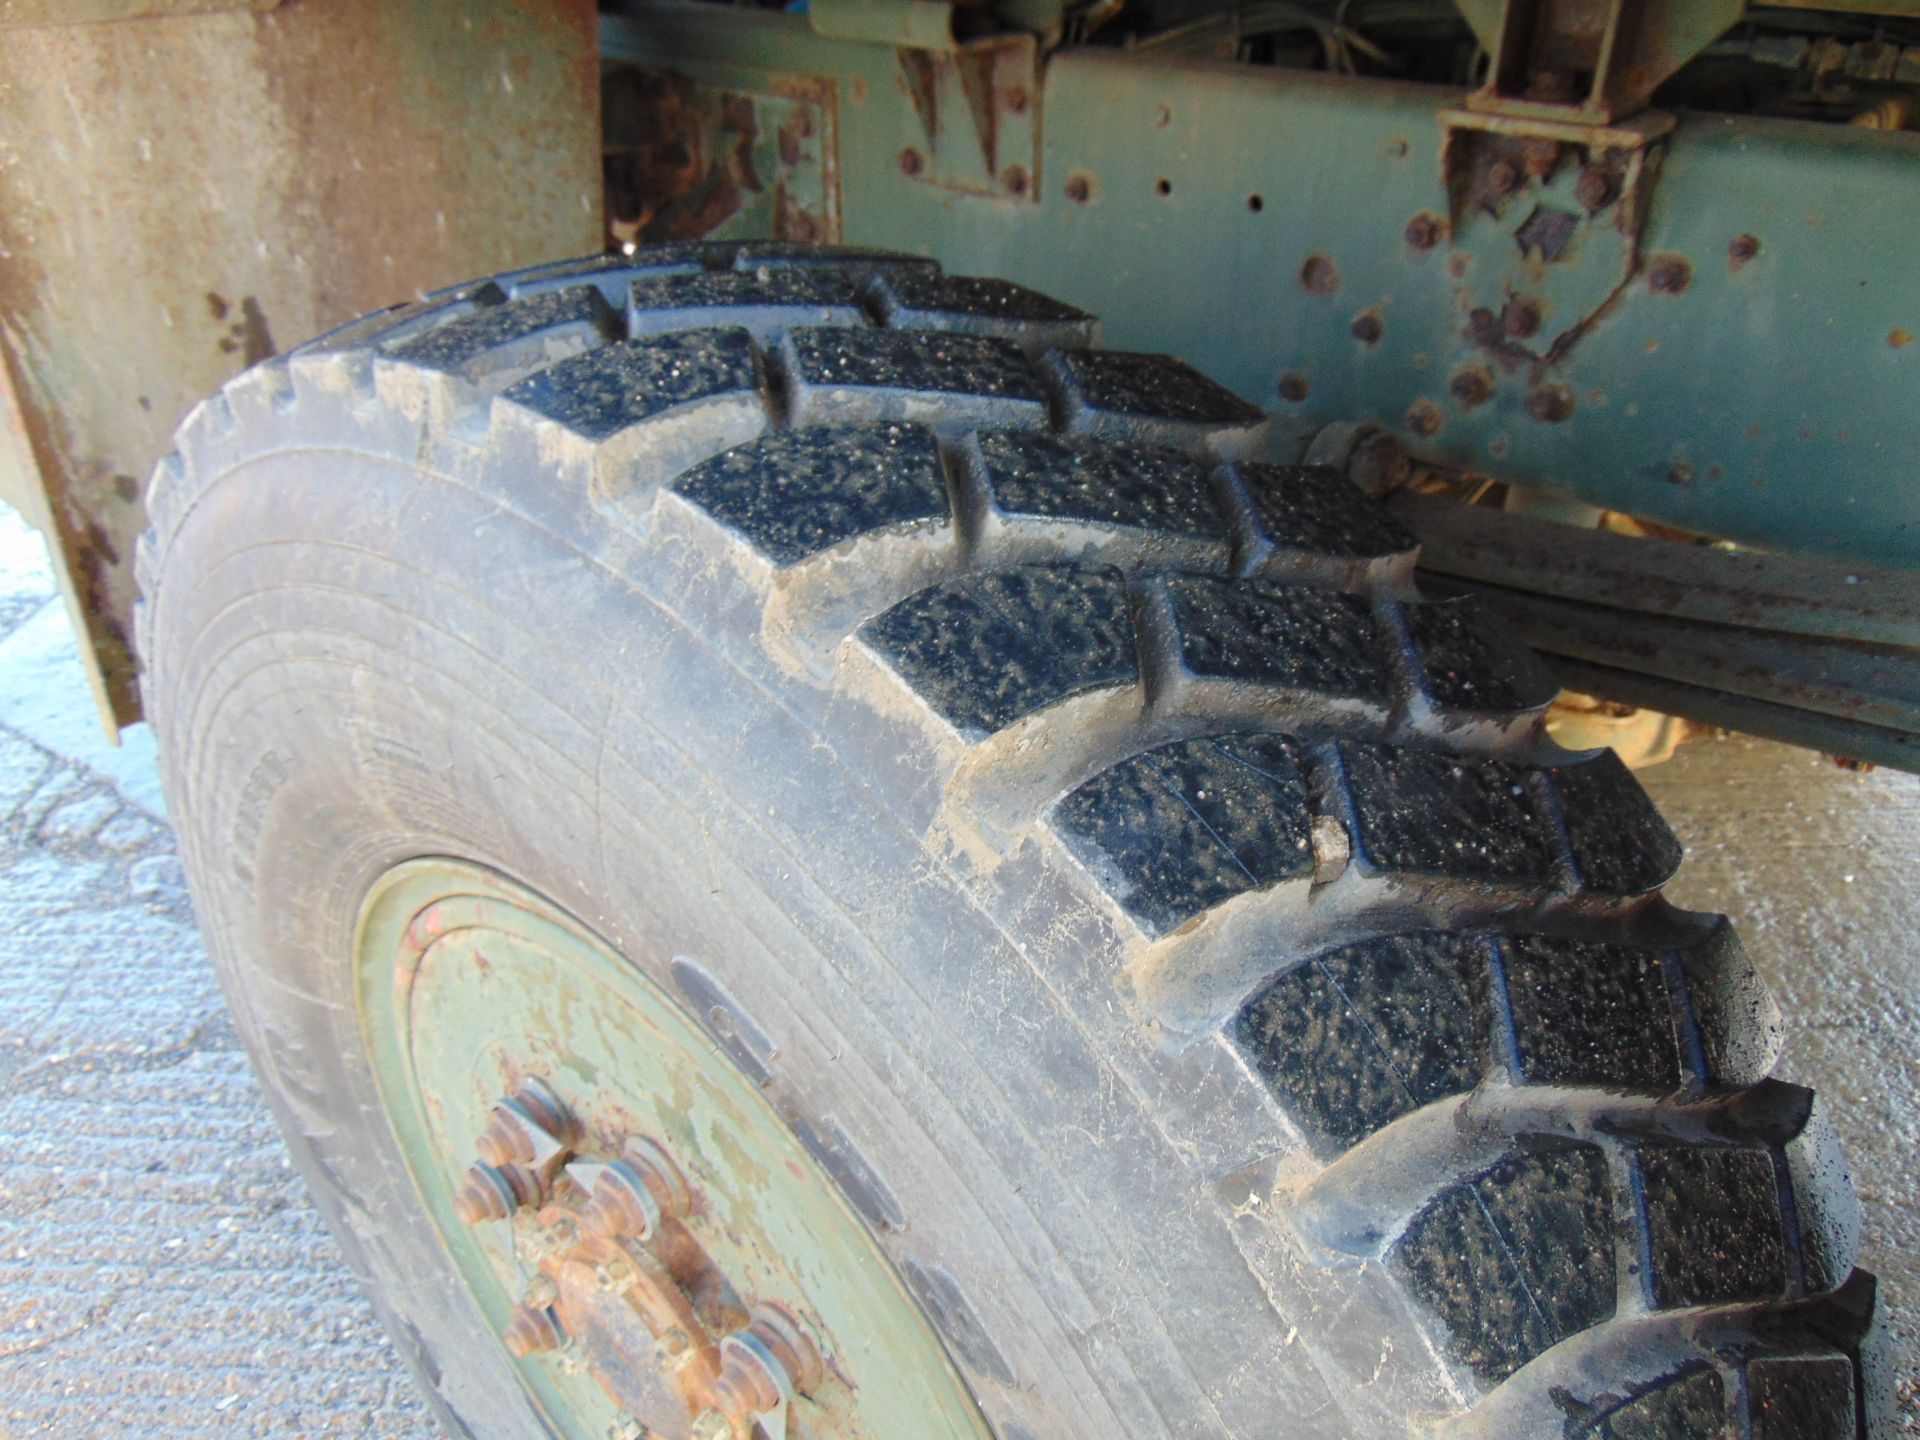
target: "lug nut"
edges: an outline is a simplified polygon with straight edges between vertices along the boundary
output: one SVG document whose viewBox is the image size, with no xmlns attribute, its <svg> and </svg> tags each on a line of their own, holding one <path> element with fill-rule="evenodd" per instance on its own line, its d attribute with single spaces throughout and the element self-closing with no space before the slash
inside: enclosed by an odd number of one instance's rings
<svg viewBox="0 0 1920 1440">
<path fill-rule="evenodd" d="M 578 1131 L 565 1105 L 543 1081 L 529 1078 L 516 1089 L 513 1095 L 494 1104 L 488 1122 L 475 1142 L 481 1159 L 495 1166 L 531 1165 L 551 1159 L 556 1152 L 570 1148 Z"/>
<path fill-rule="evenodd" d="M 634 1138 L 624 1143 L 621 1158 L 608 1164 L 598 1175 L 582 1216 L 589 1230 L 611 1240 L 631 1236 L 644 1241 L 650 1240 L 664 1218 L 685 1218 L 691 1211 L 691 1193 L 683 1173 L 663 1148 L 646 1138 Z"/>
<path fill-rule="evenodd" d="M 522 1305 L 503 1331 L 503 1340 L 510 1353 L 520 1359 L 561 1348 L 567 1337 L 553 1308 L 536 1309 Z"/>
<path fill-rule="evenodd" d="M 458 1218 L 466 1225 L 478 1225 L 488 1221 L 505 1219 L 522 1205 L 534 1204 L 543 1198 L 543 1187 L 535 1173 L 518 1166 L 496 1166 L 481 1162 L 469 1167 L 453 1199 L 453 1207 Z"/>
<path fill-rule="evenodd" d="M 791 1393 L 807 1394 L 817 1387 L 824 1375 L 824 1363 L 815 1344 L 796 1318 L 782 1306 L 764 1304 L 755 1307 L 747 1329 L 725 1338 L 720 1346 L 721 1368 L 711 1390 L 714 1406 L 737 1424 L 771 1410 Z"/>
</svg>

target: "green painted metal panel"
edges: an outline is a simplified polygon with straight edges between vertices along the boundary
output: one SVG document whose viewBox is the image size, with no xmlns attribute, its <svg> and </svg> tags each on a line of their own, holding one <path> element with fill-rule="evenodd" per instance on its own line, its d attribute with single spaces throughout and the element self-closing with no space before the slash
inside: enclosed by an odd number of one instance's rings
<svg viewBox="0 0 1920 1440">
<path fill-rule="evenodd" d="M 1638 245 L 1584 217 L 1560 262 L 1518 255 L 1514 236 L 1537 205 L 1574 212 L 1575 161 L 1491 214 L 1450 201 L 1442 163 L 1455 91 L 1310 73 L 1161 60 L 1091 49 L 1055 53 L 1036 95 L 1042 146 L 1027 196 L 957 193 L 901 171 L 901 148 L 926 142 L 891 48 L 819 38 L 800 19 L 663 2 L 606 25 L 607 55 L 681 70 L 708 85 L 783 74 L 828 77 L 836 84 L 842 239 L 933 254 L 953 270 L 1002 274 L 1101 313 L 1109 345 L 1176 353 L 1272 409 L 1282 445 L 1334 420 L 1375 420 L 1420 454 L 1712 534 L 1890 568 L 1920 568 L 1920 372 L 1920 270 L 1909 257 L 1920 224 L 1920 136 L 1738 117 L 1686 116 L 1657 148 Z M 1542 305 L 1542 328 L 1503 359 L 1474 334 L 1473 310 L 1495 309 L 1516 285 Z M 1486 365 L 1491 391 L 1469 405 L 1452 392 L 1455 374 Z M 1442 241 L 1426 252 L 1408 245 L 1408 222 L 1424 214 L 1442 221 Z M 1663 294 L 1647 277 L 1664 260 L 1685 283 Z M 1565 405 L 1539 405 L 1541 388 L 1564 389 Z M 1364 316 L 1378 322 L 1374 340 L 1355 335 Z M 1740 236 L 1758 243 L 1750 257 L 1729 249 Z"/>
</svg>

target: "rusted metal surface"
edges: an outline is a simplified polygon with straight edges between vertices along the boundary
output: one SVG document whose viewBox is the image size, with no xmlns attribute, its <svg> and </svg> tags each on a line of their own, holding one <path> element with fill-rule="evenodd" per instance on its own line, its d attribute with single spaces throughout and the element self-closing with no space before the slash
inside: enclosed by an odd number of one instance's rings
<svg viewBox="0 0 1920 1440">
<path fill-rule="evenodd" d="M 1110 346 L 1177 354 L 1268 409 L 1283 451 L 1339 420 L 1369 421 L 1409 444 L 1422 461 L 1499 476 L 1697 532 L 1886 568 L 1920 569 L 1920 407 L 1913 406 L 1920 290 L 1907 239 L 1920 224 L 1920 135 L 1732 116 L 1640 114 L 1609 126 L 1476 113 L 1449 89 L 1066 46 L 1051 52 L 1031 105 L 1045 117 L 1027 202 L 928 182 L 933 160 L 892 47 L 824 39 L 797 16 L 638 0 L 602 26 L 608 56 L 686 75 L 702 88 L 735 88 L 750 76 L 816 76 L 839 91 L 845 242 L 928 253 L 955 272 L 1003 275 L 1101 315 Z"/>
<path fill-rule="evenodd" d="M 1470 107 L 1507 116 L 1606 124 L 1643 110 L 1657 87 L 1739 21 L 1747 9 L 1746 0 L 1685 0 L 1649 5 L 1636 0 L 1459 0 L 1460 7 L 1489 55 L 1487 83 L 1467 100 Z"/>
<path fill-rule="evenodd" d="M 744 227 L 752 233 L 783 240 L 830 243 L 840 239 L 836 96 L 832 85 L 809 77 L 775 77 L 759 88 L 714 89 L 697 85 L 687 76 L 654 69 L 624 67 L 610 71 L 604 82 L 607 201 L 612 242 L 642 244 L 694 239 L 724 227 Z"/>
<path fill-rule="evenodd" d="M 0 38 L 0 76 L 10 122 L 0 134 L 0 353 L 18 405 L 10 496 L 52 533 L 65 560 L 76 617 L 90 641 L 107 715 L 124 724 L 140 714 L 127 638 L 143 484 L 185 410 L 246 364 L 361 313 L 460 279 L 598 247 L 601 237 L 597 51 L 592 0 L 472 0 L 456 14 L 424 0 L 335 0 L 119 23 L 8 30 Z"/>
<path fill-rule="evenodd" d="M 239 10 L 267 11 L 276 8 L 282 0 L 0 0 L 0 29 L 55 26 L 69 26 Z"/>
</svg>

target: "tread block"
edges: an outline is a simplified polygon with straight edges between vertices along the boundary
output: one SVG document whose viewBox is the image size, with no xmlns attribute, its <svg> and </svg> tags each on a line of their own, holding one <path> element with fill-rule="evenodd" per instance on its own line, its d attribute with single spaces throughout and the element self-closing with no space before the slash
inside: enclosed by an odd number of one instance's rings
<svg viewBox="0 0 1920 1440">
<path fill-rule="evenodd" d="M 1472 1179 L 1448 1186 L 1416 1217 L 1389 1254 L 1389 1266 L 1447 1326 L 1459 1357 L 1487 1382 L 1498 1381 L 1561 1340 L 1611 1317 L 1615 1308 L 1612 1184 L 1606 1159 L 1597 1146 L 1569 1145 L 1509 1155 Z"/>
<path fill-rule="evenodd" d="M 1517 881 L 1544 886 L 1554 878 L 1556 845 L 1552 828 L 1538 811 L 1527 783 L 1531 772 L 1515 765 L 1375 744 L 1341 741 L 1336 748 L 1352 818 L 1355 859 L 1373 873 L 1401 873 L 1461 880 Z"/>
<path fill-rule="evenodd" d="M 1366 599 L 1355 595 L 1257 580 L 1231 580 L 1177 573 L 1166 582 L 1178 633 L 1180 657 L 1186 671 L 1195 677 L 1265 684 L 1316 695 L 1388 705 L 1392 689 L 1384 634 Z"/>
<path fill-rule="evenodd" d="M 1044 427 L 1047 415 L 1044 395 L 1020 348 L 994 337 L 931 332 L 813 328 L 789 330 L 784 341 L 784 360 L 791 389 L 794 424 L 830 423 L 837 420 L 921 419 L 958 425 L 998 424 Z M 932 413 L 926 397 L 938 397 L 938 414 Z"/>
<path fill-rule="evenodd" d="M 732 246 L 730 258 L 724 246 L 699 247 L 714 253 L 710 268 L 730 268 L 739 271 L 836 268 L 863 276 L 879 271 L 904 271 L 934 275 L 941 273 L 938 261 L 901 252 L 859 247 L 807 245 L 776 241 L 742 243 Z"/>
<path fill-rule="evenodd" d="M 744 537 L 778 566 L 790 566 L 841 543 L 880 528 L 949 518 L 949 504 L 943 466 L 933 434 L 924 427 L 893 423 L 773 432 L 726 451 L 690 470 L 672 487 Z"/>
<path fill-rule="evenodd" d="M 543 416 L 595 443 L 678 406 L 729 394 L 757 395 L 760 379 L 757 357 L 750 337 L 744 329 L 726 328 L 689 331 L 638 342 L 620 342 L 577 355 L 534 373 L 503 392 L 504 399 Z"/>
<path fill-rule="evenodd" d="M 1246 1059 L 1296 1119 L 1325 1145 L 1344 1150 L 1396 1119 L 1434 1101 L 1474 1089 L 1486 1071 L 1492 1017 L 1487 980 L 1487 949 L 1480 938 L 1442 932 L 1421 932 L 1372 939 L 1327 952 L 1271 982 L 1244 1005 L 1231 1024 L 1231 1036 Z"/>
<path fill-rule="evenodd" d="M 936 712 L 961 731 L 993 733 L 1024 716 L 1082 692 L 1139 683 L 1136 648 L 1124 576 L 1110 567 L 1030 565 L 958 578 L 919 592 L 864 625 L 859 633 Z"/>
<path fill-rule="evenodd" d="M 1251 498 L 1262 539 L 1276 550 L 1344 560 L 1378 559 L 1411 554 L 1419 547 L 1416 538 L 1380 506 L 1373 503 L 1346 477 L 1331 467 L 1248 463 L 1234 467 Z"/>
<path fill-rule="evenodd" d="M 1586 761 L 1554 768 L 1549 774 L 1562 803 L 1579 886 L 1616 894 L 1637 894 L 1658 888 L 1678 871 L 1684 850 L 1643 789 L 1613 751 L 1603 751 Z"/>
<path fill-rule="evenodd" d="M 1068 429 L 1078 431 L 1103 428 L 1105 422 L 1158 421 L 1198 427 L 1246 427 L 1262 423 L 1265 413 L 1183 362 L 1163 355 L 1104 351 L 1061 352 L 1055 359 L 1069 390 Z"/>
<path fill-rule="evenodd" d="M 1726 1440 L 1726 1390 L 1720 1375 L 1710 1367 L 1696 1366 L 1681 1371 L 1610 1410 L 1579 1432 L 1579 1440 Z"/>
<path fill-rule="evenodd" d="M 628 277 L 700 274 L 707 268 L 702 246 L 693 245 L 660 245 L 641 247 L 632 254 L 602 254 L 546 263 L 500 276 L 497 281 L 513 298 L 576 284 L 594 284 L 606 295 L 609 286 Z"/>
<path fill-rule="evenodd" d="M 1852 1363 L 1838 1356 L 1820 1357 L 1769 1357 L 1753 1359 L 1747 1367 L 1748 1409 L 1752 1440 L 1856 1440 L 1858 1432 Z"/>
<path fill-rule="evenodd" d="M 1231 532 L 1204 466 L 1180 452 L 1153 446 L 1114 446 L 1101 441 L 1022 431 L 986 431 L 977 437 L 979 468 L 995 512 L 1003 516 L 1081 522 L 1094 527 L 1145 531 L 1226 542 Z"/>
<path fill-rule="evenodd" d="M 855 275 L 840 269 L 776 269 L 765 273 L 722 272 L 635 279 L 628 288 L 627 325 L 633 338 L 724 324 L 742 326 L 761 338 L 793 326 L 864 326 L 869 323 Z"/>
<path fill-rule="evenodd" d="M 1648 1145 L 1638 1151 L 1650 1257 L 1650 1281 L 1655 1305 L 1662 1309 L 1723 1302 L 1776 1299 L 1785 1294 L 1788 1276 L 1788 1255 L 1781 1204 L 1772 1157 L 1759 1149 Z"/>
<path fill-rule="evenodd" d="M 1004 280 L 901 271 L 883 275 L 874 293 L 885 325 L 898 329 L 930 329 L 996 335 L 1034 347 L 1076 347 L 1095 343 L 1099 332 L 1097 319 L 1085 312 Z"/>
<path fill-rule="evenodd" d="M 1435 710 L 1488 714 L 1507 714 L 1545 709 L 1560 691 L 1557 680 L 1533 651 L 1510 635 L 1478 600 L 1403 605 L 1401 609 L 1416 657 L 1421 690 Z"/>
<path fill-rule="evenodd" d="M 1128 759 L 1085 782 L 1058 804 L 1053 823 L 1071 850 L 1096 870 L 1105 869 L 1119 880 L 1119 903 L 1148 932 L 1161 935 L 1232 896 L 1284 880 L 1309 878 L 1313 872 L 1307 788 L 1289 740 L 1276 735 L 1224 735 L 1169 744 Z"/>
<path fill-rule="evenodd" d="M 1499 938 L 1522 1080 L 1534 1083 L 1601 1086 L 1666 1094 L 1683 1084 L 1673 1002 L 1667 986 L 1664 958 L 1658 953 L 1612 944 L 1570 940 L 1541 935 L 1512 935 Z"/>
<path fill-rule="evenodd" d="M 577 286 L 484 306 L 386 347 L 390 357 L 421 368 L 453 375 L 477 384 L 489 373 L 524 364 L 538 355 L 556 361 L 575 351 L 598 344 L 612 329 L 613 314 L 598 292 L 590 286 Z"/>
</svg>

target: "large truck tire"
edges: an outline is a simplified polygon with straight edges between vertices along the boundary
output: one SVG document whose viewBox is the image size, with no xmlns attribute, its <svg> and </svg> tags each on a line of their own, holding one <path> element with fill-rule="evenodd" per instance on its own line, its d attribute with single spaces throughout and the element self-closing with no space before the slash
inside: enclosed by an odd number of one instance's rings
<svg viewBox="0 0 1920 1440">
<path fill-rule="evenodd" d="M 1779 1019 L 1727 922 L 1664 901 L 1680 847 L 1611 752 L 1565 753 L 1542 730 L 1550 676 L 1471 608 L 1421 600 L 1412 538 L 1337 473 L 1267 463 L 1263 414 L 1173 359 L 1103 350 L 1092 318 L 1028 291 L 901 256 L 749 245 L 652 250 L 510 274 L 372 317 L 249 371 L 193 413 L 154 480 L 141 556 L 143 679 L 196 907 L 246 1045 L 312 1191 L 450 1431 L 471 1436 L 1128 1437 L 1863 1437 L 1888 1413 L 1873 1344 L 1874 1281 L 1854 1268 L 1857 1209 L 1820 1102 L 1774 1078 Z"/>
</svg>

